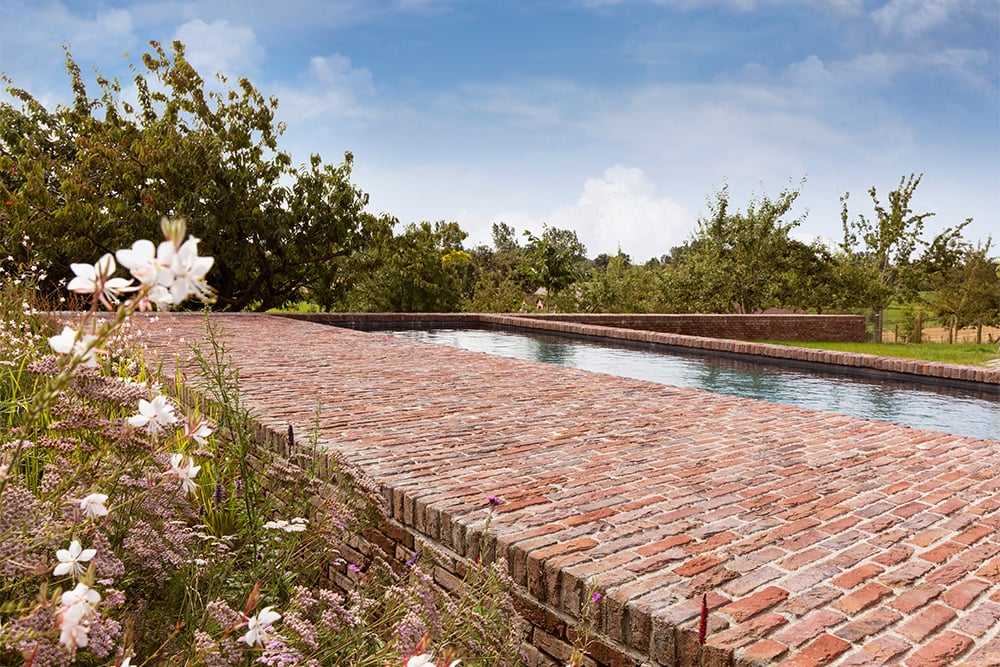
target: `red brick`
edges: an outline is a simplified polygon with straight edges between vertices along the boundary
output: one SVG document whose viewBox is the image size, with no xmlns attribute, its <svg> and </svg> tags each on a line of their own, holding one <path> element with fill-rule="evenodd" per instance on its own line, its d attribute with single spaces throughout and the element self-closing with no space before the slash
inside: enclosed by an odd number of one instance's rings
<svg viewBox="0 0 1000 667">
<path fill-rule="evenodd" d="M 956 610 L 963 610 L 967 608 L 972 601 L 984 591 L 990 588 L 990 584 L 985 581 L 977 579 L 971 579 L 949 589 L 942 597 L 943 601 Z"/>
<path fill-rule="evenodd" d="M 968 650 L 973 643 L 971 639 L 953 632 L 944 632 L 916 651 L 905 660 L 904 664 L 908 667 L 943 667 L 953 664 L 954 660 Z"/>
<path fill-rule="evenodd" d="M 795 570 L 801 567 L 815 562 L 829 555 L 830 551 L 819 548 L 813 548 L 802 552 L 796 553 L 781 561 L 779 565 L 788 570 Z"/>
<path fill-rule="evenodd" d="M 723 607 L 720 611 L 732 618 L 738 623 L 776 605 L 788 598 L 788 591 L 774 586 L 770 586 L 750 596 L 735 601 Z"/>
<path fill-rule="evenodd" d="M 897 622 L 902 618 L 901 614 L 885 607 L 881 607 L 870 611 L 834 631 L 833 634 L 853 644 L 866 637 L 874 635 Z"/>
<path fill-rule="evenodd" d="M 920 614 L 903 624 L 899 632 L 916 642 L 921 642 L 930 635 L 938 630 L 955 618 L 957 614 L 951 609 L 938 603 L 934 603 L 925 609 Z"/>
<path fill-rule="evenodd" d="M 642 556 L 648 556 L 688 543 L 694 539 L 685 534 L 674 535 L 674 536 L 645 545 L 636 549 L 637 553 Z"/>
<path fill-rule="evenodd" d="M 712 645 L 724 648 L 731 648 L 735 649 L 761 639 L 777 628 L 789 622 L 786 618 L 776 613 L 767 613 L 753 618 L 736 626 L 710 636 Z"/>
<path fill-rule="evenodd" d="M 691 559 L 672 571 L 681 576 L 689 577 L 711 568 L 725 561 L 725 558 L 715 555 L 701 555 Z"/>
<path fill-rule="evenodd" d="M 872 560 L 883 565 L 890 566 L 899 564 L 906 561 L 912 556 L 913 548 L 905 545 L 900 545 L 892 548 L 880 554 L 874 556 Z"/>
<path fill-rule="evenodd" d="M 971 545 L 977 542 L 984 537 L 994 532 L 993 528 L 982 525 L 978 525 L 967 529 L 952 539 L 962 544 Z"/>
<path fill-rule="evenodd" d="M 783 667 L 817 667 L 828 664 L 850 649 L 850 644 L 841 639 L 825 633 L 807 646 L 798 654 L 789 660 L 782 662 Z"/>
<path fill-rule="evenodd" d="M 771 662 L 780 657 L 788 651 L 788 647 L 778 642 L 768 639 L 756 642 L 756 643 L 746 647 L 739 653 L 739 657 L 744 661 L 759 662 Z"/>
<path fill-rule="evenodd" d="M 851 615 L 855 614 L 877 603 L 883 598 L 892 594 L 892 590 L 877 583 L 870 583 L 860 589 L 836 601 L 833 606 Z"/>
<path fill-rule="evenodd" d="M 965 549 L 967 546 L 956 542 L 946 542 L 924 553 L 920 554 L 920 558 L 935 563 L 942 563 L 950 558 L 957 553 Z"/>
<path fill-rule="evenodd" d="M 844 616 L 836 612 L 828 610 L 820 610 L 809 614 L 799 621 L 790 625 L 775 634 L 773 638 L 790 646 L 801 646 L 823 633 L 829 628 L 840 625 L 845 620 Z"/>
<path fill-rule="evenodd" d="M 988 579 L 995 584 L 1000 582 L 1000 558 L 995 558 L 984 565 L 976 571 L 976 574 L 984 579 Z"/>
<path fill-rule="evenodd" d="M 961 617 L 953 625 L 954 629 L 963 633 L 977 637 L 982 637 L 993 629 L 1000 620 L 1000 605 L 991 602 L 981 603 Z"/>
<path fill-rule="evenodd" d="M 923 607 L 928 603 L 938 597 L 944 589 L 944 586 L 928 583 L 924 583 L 908 589 L 887 604 L 904 613 L 909 614 Z"/>
<path fill-rule="evenodd" d="M 872 564 L 867 564 L 846 572 L 832 580 L 831 583 L 842 588 L 849 590 L 868 580 L 873 578 L 884 571 L 882 567 Z"/>
</svg>

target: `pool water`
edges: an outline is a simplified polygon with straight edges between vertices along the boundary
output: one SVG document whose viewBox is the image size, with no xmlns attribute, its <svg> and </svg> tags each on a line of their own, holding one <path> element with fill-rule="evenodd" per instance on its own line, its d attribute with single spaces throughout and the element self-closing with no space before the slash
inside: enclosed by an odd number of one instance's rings
<svg viewBox="0 0 1000 667">
<path fill-rule="evenodd" d="M 478 329 L 410 329 L 384 332 L 398 337 L 521 359 L 555 364 L 591 371 L 825 411 L 897 423 L 919 428 L 1000 441 L 1000 398 L 988 394 L 920 384 L 871 380 L 845 375 L 817 373 L 791 368 L 711 356 L 671 354 L 561 337 Z"/>
</svg>

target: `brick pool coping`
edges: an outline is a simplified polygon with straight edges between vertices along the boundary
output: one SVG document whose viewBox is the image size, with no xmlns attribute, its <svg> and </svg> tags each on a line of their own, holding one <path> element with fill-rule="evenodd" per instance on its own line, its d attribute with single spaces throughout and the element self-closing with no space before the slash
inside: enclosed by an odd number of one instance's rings
<svg viewBox="0 0 1000 667">
<path fill-rule="evenodd" d="M 486 495 L 505 498 L 488 528 L 488 554 L 506 561 L 522 595 L 534 602 L 532 664 L 549 665 L 566 660 L 572 620 L 578 618 L 587 583 L 596 579 L 601 591 L 599 639 L 591 655 L 602 664 L 686 665 L 698 655 L 696 633 L 702 593 L 711 609 L 705 665 L 996 665 L 1000 657 L 1000 443 L 510 359 L 272 316 L 236 314 L 211 316 L 223 329 L 241 377 L 241 390 L 264 426 L 279 434 L 290 424 L 305 432 L 318 420 L 321 442 L 342 452 L 380 485 L 397 523 L 421 539 L 463 557 L 476 558 L 486 523 Z M 197 339 L 204 333 L 204 315 L 171 314 L 144 329 L 143 337 L 169 370 L 183 351 L 176 338 Z"/>
<path fill-rule="evenodd" d="M 616 325 L 599 325 L 556 319 L 549 319 L 535 315 L 529 316 L 465 313 L 377 314 L 337 313 L 289 313 L 282 316 L 314 322 L 356 327 L 386 327 L 395 324 L 420 324 L 424 326 L 491 326 L 601 339 L 613 339 L 617 341 L 654 347 L 678 348 L 728 356 L 829 369 L 838 372 L 931 383 L 1000 394 L 1000 368 L 960 365 L 859 353 L 843 352 L 704 336 L 697 336 L 624 328 L 624 324 Z"/>
</svg>

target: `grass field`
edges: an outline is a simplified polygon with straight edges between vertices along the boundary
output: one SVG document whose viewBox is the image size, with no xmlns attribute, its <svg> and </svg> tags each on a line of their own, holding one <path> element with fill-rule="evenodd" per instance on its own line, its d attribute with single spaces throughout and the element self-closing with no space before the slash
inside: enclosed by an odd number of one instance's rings
<svg viewBox="0 0 1000 667">
<path fill-rule="evenodd" d="M 915 344 L 911 343 L 868 343 L 769 341 L 778 344 L 842 351 L 938 362 L 978 366 L 983 366 L 998 357 L 997 344 L 976 344 L 972 343 L 952 344 L 930 343 Z"/>
</svg>

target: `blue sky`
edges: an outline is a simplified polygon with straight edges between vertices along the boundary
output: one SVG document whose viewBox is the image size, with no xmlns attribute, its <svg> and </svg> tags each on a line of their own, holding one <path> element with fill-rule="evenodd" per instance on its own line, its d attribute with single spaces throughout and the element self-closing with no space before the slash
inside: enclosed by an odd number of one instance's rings
<svg viewBox="0 0 1000 667">
<path fill-rule="evenodd" d="M 136 62 L 149 40 L 186 42 L 189 57 L 205 78 L 216 72 L 247 76 L 263 92 L 280 98 L 279 117 L 289 125 L 281 144 L 302 164 L 313 151 L 336 163 L 346 150 L 355 153 L 354 182 L 371 195 L 371 211 L 391 213 L 402 222 L 456 220 L 471 234 L 467 245 L 489 241 L 490 223 L 500 220 L 538 234 L 543 223 L 576 230 L 592 255 L 620 248 L 641 262 L 689 239 L 713 192 L 728 183 L 732 204 L 742 209 L 752 196 L 805 182 L 796 213 L 809 212 L 798 232 L 804 237 L 841 238 L 839 196 L 850 191 L 851 213 L 872 213 L 868 187 L 886 195 L 910 172 L 925 173 L 913 203 L 917 212 L 934 211 L 929 234 L 972 217 L 967 238 L 1000 237 L 1000 4 L 995 0 L 540 0 L 493 2 L 466 0 L 104 1 L 5 0 L 0 5 L 0 70 L 49 106 L 69 99 L 60 45 L 69 44 L 79 65 L 129 81 L 128 62 Z"/>
</svg>

